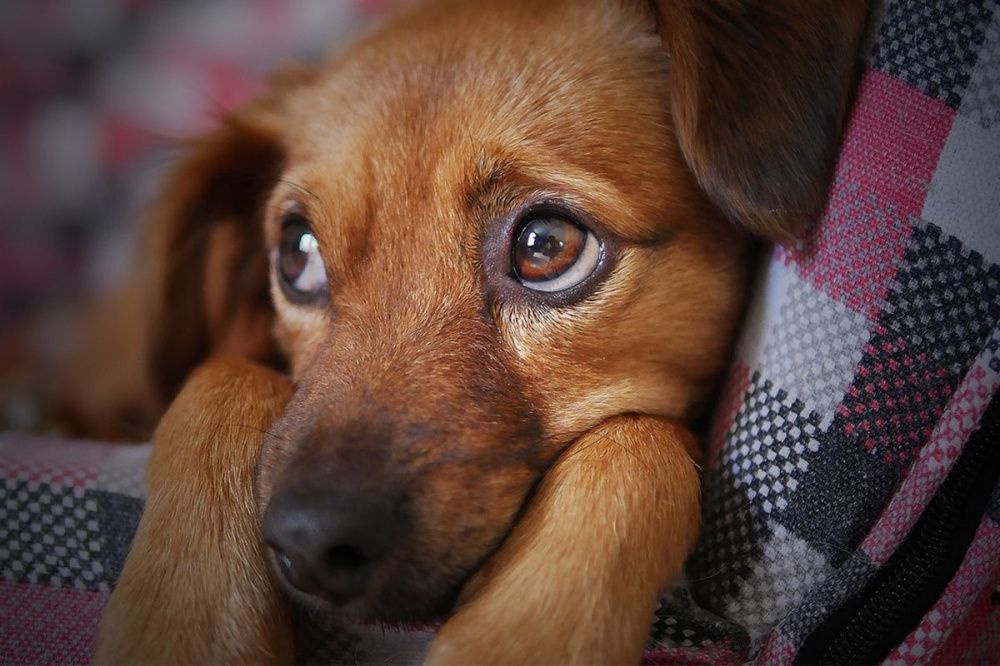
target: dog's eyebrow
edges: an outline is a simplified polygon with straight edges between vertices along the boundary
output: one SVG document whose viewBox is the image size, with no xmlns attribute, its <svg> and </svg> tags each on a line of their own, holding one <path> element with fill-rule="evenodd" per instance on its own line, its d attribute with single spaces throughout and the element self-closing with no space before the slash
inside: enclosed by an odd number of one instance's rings
<svg viewBox="0 0 1000 666">
<path fill-rule="evenodd" d="M 483 154 L 479 158 L 469 178 L 464 185 L 462 195 L 464 202 L 469 210 L 487 211 L 495 209 L 506 199 L 511 196 L 510 188 L 518 172 L 518 165 L 515 160 L 500 158 Z"/>
</svg>

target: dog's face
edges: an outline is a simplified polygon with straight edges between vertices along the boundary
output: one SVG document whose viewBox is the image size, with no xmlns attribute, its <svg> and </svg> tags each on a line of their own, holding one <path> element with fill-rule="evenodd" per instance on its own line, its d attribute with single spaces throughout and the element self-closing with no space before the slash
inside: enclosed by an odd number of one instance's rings
<svg viewBox="0 0 1000 666">
<path fill-rule="evenodd" d="M 503 3 L 489 10 L 466 3 L 437 19 L 384 32 L 361 45 L 290 101 L 291 128 L 284 167 L 266 206 L 264 223 L 278 338 L 299 388 L 266 453 L 272 494 L 315 484 L 317 491 L 378 499 L 394 517 L 371 516 L 393 542 L 369 576 L 359 606 L 380 615 L 431 611 L 500 541 L 535 481 L 569 441 L 609 416 L 629 412 L 684 416 L 723 364 L 747 280 L 741 234 L 719 220 L 699 193 L 670 135 L 666 63 L 658 37 L 628 13 L 581 12 L 576 2 L 530 9 Z M 578 26 L 572 33 L 558 28 L 572 20 Z"/>
<path fill-rule="evenodd" d="M 322 71 L 279 80 L 273 93 L 235 118 L 186 165 L 166 218 L 197 212 L 213 221 L 196 232 L 206 242 L 195 257 L 169 263 L 176 280 L 207 284 L 201 337 L 164 356 L 172 366 L 209 348 L 265 356 L 270 330 L 298 388 L 285 413 L 268 434 L 262 458 L 260 486 L 267 539 L 284 578 L 294 587 L 357 614 L 387 618 L 426 617 L 444 609 L 463 581 L 503 539 L 541 474 L 575 438 L 610 416 L 634 412 L 686 419 L 704 402 L 725 360 L 748 286 L 750 234 L 725 216 L 741 204 L 713 191 L 692 155 L 666 50 L 656 22 L 670 11 L 630 2 L 442 2 L 412 11 L 370 36 Z M 194 232 L 171 223 L 166 246 L 185 247 Z M 202 267 L 195 278 L 180 275 L 191 262 Z M 175 286 L 164 300 L 186 298 Z"/>
</svg>

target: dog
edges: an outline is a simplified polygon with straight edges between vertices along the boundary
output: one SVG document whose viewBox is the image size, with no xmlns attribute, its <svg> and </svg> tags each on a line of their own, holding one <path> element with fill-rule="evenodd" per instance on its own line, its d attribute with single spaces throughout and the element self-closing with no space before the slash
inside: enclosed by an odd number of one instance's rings
<svg viewBox="0 0 1000 666">
<path fill-rule="evenodd" d="M 691 426 L 711 401 L 745 306 L 757 239 L 788 240 L 822 207 L 853 82 L 868 3 L 809 0 L 549 0 L 432 0 L 405 7 L 326 66 L 294 66 L 277 73 L 262 96 L 227 116 L 178 163 L 154 212 L 139 276 L 130 287 L 122 348 L 148 365 L 148 374 L 130 365 L 109 396 L 87 412 L 96 421 L 127 399 L 158 420 L 148 475 L 149 500 L 128 560 L 100 624 L 96 662 L 289 662 L 294 656 L 286 596 L 365 619 L 414 620 L 448 616 L 426 658 L 431 663 L 638 662 L 657 597 L 678 575 L 698 532 L 700 449 Z"/>
</svg>

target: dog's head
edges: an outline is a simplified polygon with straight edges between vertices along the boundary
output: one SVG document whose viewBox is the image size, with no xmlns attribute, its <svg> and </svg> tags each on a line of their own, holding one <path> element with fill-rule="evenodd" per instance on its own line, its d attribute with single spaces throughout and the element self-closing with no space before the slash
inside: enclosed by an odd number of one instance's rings
<svg viewBox="0 0 1000 666">
<path fill-rule="evenodd" d="M 323 69 L 284 71 L 262 98 L 233 114 L 181 164 L 163 199 L 154 239 L 160 261 L 153 348 L 154 372 L 168 394 L 207 353 L 222 351 L 285 361 L 298 390 L 265 441 L 260 480 L 266 535 L 291 585 L 363 615 L 424 617 L 441 609 L 468 574 L 500 543 L 537 480 L 571 441 L 609 416 L 633 412 L 688 419 L 703 404 L 724 364 L 747 292 L 752 235 L 786 237 L 819 208 L 834 154 L 864 13 L 862 3 L 705 1 L 497 2 L 437 2 L 404 12 Z"/>
</svg>

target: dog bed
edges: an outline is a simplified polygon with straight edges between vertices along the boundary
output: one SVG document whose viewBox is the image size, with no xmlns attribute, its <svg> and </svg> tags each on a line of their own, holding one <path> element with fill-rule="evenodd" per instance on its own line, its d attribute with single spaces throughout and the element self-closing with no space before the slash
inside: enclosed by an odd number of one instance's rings
<svg viewBox="0 0 1000 666">
<path fill-rule="evenodd" d="M 650 663 L 943 663 L 1000 661 L 1000 401 L 1000 46 L 1000 3 L 982 0 L 893 0 L 875 20 L 869 62 L 863 72 L 826 209 L 809 238 L 774 250 L 763 260 L 759 284 L 713 420 L 706 473 L 704 531 L 687 569 L 688 580 L 663 597 L 652 621 L 645 659 Z M 0 662 L 81 663 L 88 661 L 100 612 L 118 576 L 143 507 L 143 473 L 149 446 L 125 447 L 8 435 L 0 437 Z M 305 662 L 418 662 L 433 636 L 434 627 L 332 626 L 325 618 L 298 613 L 299 659 Z"/>
</svg>

